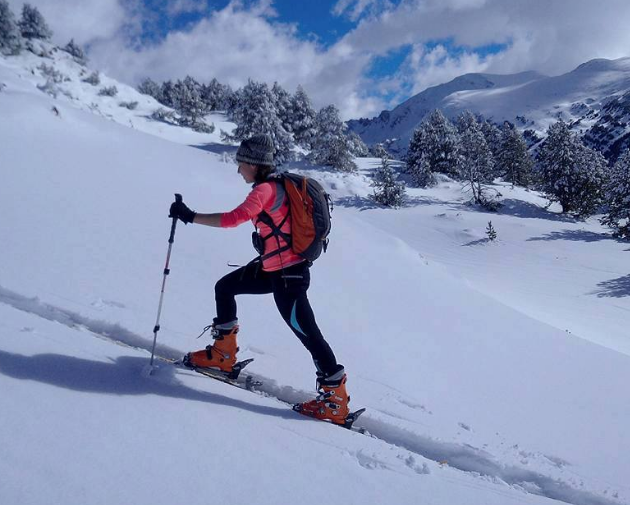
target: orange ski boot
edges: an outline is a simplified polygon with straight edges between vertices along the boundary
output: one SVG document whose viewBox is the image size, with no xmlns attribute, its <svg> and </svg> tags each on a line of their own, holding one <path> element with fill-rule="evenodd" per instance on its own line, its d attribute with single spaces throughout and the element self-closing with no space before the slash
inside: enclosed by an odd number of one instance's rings
<svg viewBox="0 0 630 505">
<path fill-rule="evenodd" d="M 295 405 L 293 409 L 304 415 L 322 420 L 326 420 L 339 425 L 348 425 L 348 417 L 350 413 L 348 405 L 350 398 L 346 390 L 347 376 L 342 366 L 339 371 L 332 376 L 325 378 L 318 378 L 317 382 L 319 395 L 314 399 L 310 401 Z"/>
<path fill-rule="evenodd" d="M 215 343 L 207 346 L 204 350 L 188 353 L 184 358 L 184 365 L 192 368 L 209 369 L 219 370 L 221 373 L 229 374 L 233 372 L 233 368 L 237 360 L 236 357 L 238 350 L 236 337 L 239 330 L 239 325 L 235 324 L 228 328 L 223 328 L 215 323 L 211 327 L 211 333 Z"/>
</svg>

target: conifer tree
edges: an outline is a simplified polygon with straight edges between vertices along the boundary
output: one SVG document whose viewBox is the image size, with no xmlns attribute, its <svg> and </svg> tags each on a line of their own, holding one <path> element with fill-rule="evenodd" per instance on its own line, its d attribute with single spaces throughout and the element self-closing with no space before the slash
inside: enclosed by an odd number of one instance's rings
<svg viewBox="0 0 630 505">
<path fill-rule="evenodd" d="M 227 94 L 232 92 L 229 86 L 221 84 L 215 77 L 207 84 L 202 85 L 200 91 L 201 97 L 208 106 L 210 111 L 221 110 L 227 110 Z"/>
<path fill-rule="evenodd" d="M 485 139 L 493 154 L 495 157 L 498 152 L 501 138 L 501 130 L 491 121 L 483 119 L 479 121 L 480 127 Z"/>
<path fill-rule="evenodd" d="M 408 165 L 413 174 L 416 169 L 418 175 L 414 176 L 417 181 L 431 181 L 434 173 L 442 173 L 454 177 L 458 177 L 459 158 L 458 149 L 459 140 L 457 131 L 450 121 L 444 116 L 440 110 L 436 108 L 428 117 L 424 119 L 411 141 L 408 156 Z"/>
<path fill-rule="evenodd" d="M 92 85 L 97 87 L 100 83 L 100 76 L 98 71 L 95 71 L 86 78 L 82 79 L 82 81 Z"/>
<path fill-rule="evenodd" d="M 492 241 L 496 240 L 497 236 L 497 232 L 493 226 L 491 221 L 489 221 L 486 230 L 486 234 L 489 240 Z"/>
<path fill-rule="evenodd" d="M 161 103 L 167 107 L 174 108 L 176 100 L 176 91 L 175 86 L 171 80 L 162 82 L 160 93 L 161 99 Z"/>
<path fill-rule="evenodd" d="M 219 105 L 219 110 L 225 111 L 229 117 L 231 109 L 232 111 L 238 102 L 238 90 L 236 91 L 233 90 L 230 85 L 225 85 L 221 105 Z"/>
<path fill-rule="evenodd" d="M 228 141 L 238 142 L 257 134 L 267 134 L 272 137 L 276 151 L 274 157 L 277 164 L 281 165 L 290 159 L 292 149 L 294 145 L 291 134 L 285 130 L 279 117 L 275 104 L 275 99 L 271 91 L 266 83 L 259 83 L 250 79 L 247 84 L 236 93 L 236 102 L 229 112 L 232 119 L 238 126 L 231 135 L 223 133 L 223 138 Z"/>
<path fill-rule="evenodd" d="M 345 133 L 347 126 L 340 118 L 338 109 L 332 104 L 321 109 L 317 114 L 315 120 L 315 137 L 312 143 L 312 150 L 308 157 L 315 163 L 331 166 L 343 172 L 352 172 L 358 169 L 352 158 L 350 143 Z"/>
<path fill-rule="evenodd" d="M 292 107 L 291 96 L 278 82 L 274 82 L 271 91 L 274 101 L 275 108 L 277 112 L 277 115 L 284 129 L 291 134 L 292 131 L 292 123 L 291 119 L 292 113 Z"/>
<path fill-rule="evenodd" d="M 209 111 L 208 107 L 201 97 L 201 86 L 192 76 L 188 76 L 182 81 L 178 80 L 174 87 L 175 91 L 174 95 L 173 106 L 181 115 L 187 124 L 191 126 L 198 124 Z"/>
<path fill-rule="evenodd" d="M 84 66 L 87 64 L 87 59 L 83 50 L 83 49 L 74 42 L 74 39 L 71 39 L 69 43 L 63 48 L 63 51 L 67 52 L 74 58 L 76 62 Z"/>
<path fill-rule="evenodd" d="M 351 154 L 356 157 L 365 157 L 369 156 L 369 150 L 367 146 L 359 136 L 356 132 L 350 131 L 347 135 Z"/>
<path fill-rule="evenodd" d="M 0 0 L 0 54 L 9 55 L 17 55 L 21 51 L 22 45 L 22 38 L 15 17 L 6 0 Z"/>
<path fill-rule="evenodd" d="M 501 131 L 492 121 L 481 119 L 479 122 L 481 130 L 484 136 L 487 145 L 491 151 L 494 162 L 494 178 L 502 176 L 499 172 L 498 156 L 501 142 Z"/>
<path fill-rule="evenodd" d="M 500 131 L 501 135 L 498 145 L 499 146 L 496 156 L 497 169 L 494 171 L 496 175 L 513 184 L 527 187 L 531 183 L 532 177 L 533 161 L 528 151 L 527 144 L 518 130 L 510 122 L 505 122 Z"/>
<path fill-rule="evenodd" d="M 392 168 L 388 156 L 386 155 L 381 158 L 381 165 L 376 169 L 372 186 L 375 187 L 373 197 L 375 201 L 386 206 L 395 208 L 399 207 L 403 204 L 406 191 L 404 183 L 396 181 L 397 176 Z"/>
<path fill-rule="evenodd" d="M 414 182 L 419 186 L 425 188 L 434 185 L 436 182 L 435 176 L 431 166 L 428 145 L 426 129 L 422 126 L 414 130 L 407 153 L 406 160 L 406 170 L 412 177 Z"/>
<path fill-rule="evenodd" d="M 49 40 L 52 36 L 52 32 L 48 26 L 44 18 L 37 8 L 27 3 L 24 3 L 22 11 L 22 16 L 18 24 L 22 36 L 26 39 L 36 39 Z"/>
<path fill-rule="evenodd" d="M 485 206 L 490 203 L 483 184 L 492 182 L 494 171 L 494 161 L 490 150 L 475 116 L 470 111 L 464 111 L 458 118 L 457 125 L 460 141 L 460 176 L 469 186 L 472 192 L 474 202 Z"/>
<path fill-rule="evenodd" d="M 613 236 L 630 240 L 630 148 L 622 154 L 614 165 L 609 178 L 605 186 L 605 200 L 607 207 L 607 213 L 601 220 L 602 224 L 609 226 L 613 231 Z"/>
<path fill-rule="evenodd" d="M 369 155 L 370 153 L 373 157 L 380 158 L 386 157 L 389 158 L 389 154 L 382 143 L 377 143 L 372 146 L 369 150 Z"/>
<path fill-rule="evenodd" d="M 150 78 L 146 78 L 138 85 L 137 90 L 141 93 L 150 96 L 157 100 L 158 102 L 162 102 L 162 96 L 161 87 L 154 81 Z"/>
<path fill-rule="evenodd" d="M 542 189 L 550 200 L 560 203 L 563 213 L 574 213 L 581 217 L 588 217 L 596 211 L 602 200 L 604 179 L 606 175 L 606 161 L 600 153 L 585 146 L 577 136 L 571 132 L 567 124 L 561 120 L 549 127 L 547 139 L 540 149 L 538 156 Z"/>
<path fill-rule="evenodd" d="M 301 85 L 298 85 L 296 92 L 291 98 L 291 116 L 290 121 L 295 141 L 298 145 L 306 149 L 311 149 L 311 144 L 315 134 L 315 122 L 316 112 L 313 108 L 309 97 Z"/>
</svg>

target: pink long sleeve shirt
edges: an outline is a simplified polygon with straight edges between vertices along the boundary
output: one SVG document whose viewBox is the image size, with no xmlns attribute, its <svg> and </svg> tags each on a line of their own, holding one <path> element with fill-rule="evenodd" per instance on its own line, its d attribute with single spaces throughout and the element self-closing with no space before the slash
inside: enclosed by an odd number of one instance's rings
<svg viewBox="0 0 630 505">
<path fill-rule="evenodd" d="M 245 222 L 250 221 L 257 227 L 260 234 L 265 237 L 271 233 L 271 228 L 258 219 L 259 214 L 264 211 L 268 214 L 276 225 L 281 223 L 285 216 L 289 215 L 281 230 L 287 234 L 291 235 L 291 218 L 289 214 L 288 198 L 281 184 L 273 182 L 265 182 L 255 186 L 242 204 L 233 210 L 222 214 L 221 219 L 221 227 L 228 228 L 237 226 Z M 263 271 L 276 271 L 304 261 L 302 257 L 296 254 L 290 249 L 263 260 Z M 287 245 L 283 238 L 279 237 L 279 244 L 274 236 L 265 241 L 264 255 L 271 253 Z"/>
</svg>

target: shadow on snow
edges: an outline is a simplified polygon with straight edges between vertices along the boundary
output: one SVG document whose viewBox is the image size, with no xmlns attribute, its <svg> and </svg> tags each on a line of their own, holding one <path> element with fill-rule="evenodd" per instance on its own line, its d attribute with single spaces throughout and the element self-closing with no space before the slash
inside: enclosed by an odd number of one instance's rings
<svg viewBox="0 0 630 505">
<path fill-rule="evenodd" d="M 536 204 L 515 199 L 504 199 L 500 201 L 501 205 L 498 213 L 520 218 L 543 219 L 553 221 L 572 223 L 579 221 L 579 220 L 572 216 L 567 214 L 560 214 L 552 212 Z"/>
<path fill-rule="evenodd" d="M 630 274 L 625 276 L 605 281 L 598 283 L 599 289 L 594 292 L 598 297 L 603 298 L 607 297 L 616 298 L 620 298 L 630 296 Z"/>
<path fill-rule="evenodd" d="M 209 152 L 220 155 L 234 156 L 239 146 L 234 146 L 216 143 L 209 143 L 207 144 L 192 145 L 190 146 L 204 151 Z"/>
<path fill-rule="evenodd" d="M 246 410 L 254 413 L 296 420 L 307 420 L 307 418 L 297 415 L 288 409 L 257 405 L 215 393 L 193 389 L 177 381 L 176 374 L 179 370 L 175 366 L 166 365 L 159 367 L 151 378 L 142 378 L 141 371 L 148 361 L 143 357 L 122 356 L 107 362 L 93 361 L 61 354 L 42 354 L 31 356 L 16 354 L 0 350 L 0 373 L 13 378 L 39 382 L 62 388 L 83 392 L 112 395 L 154 395 L 203 402 Z M 201 380 L 207 381 L 212 379 L 197 376 Z"/>
<path fill-rule="evenodd" d="M 539 237 L 532 237 L 526 240 L 529 241 L 552 241 L 557 240 L 578 241 L 590 243 L 605 240 L 615 240 L 610 234 L 593 232 L 582 230 L 563 230 L 561 231 L 555 231 Z"/>
</svg>

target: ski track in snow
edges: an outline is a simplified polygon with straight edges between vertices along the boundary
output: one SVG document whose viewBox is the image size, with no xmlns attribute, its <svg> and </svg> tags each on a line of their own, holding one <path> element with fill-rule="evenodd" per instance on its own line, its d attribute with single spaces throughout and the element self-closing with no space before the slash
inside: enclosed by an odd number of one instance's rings
<svg viewBox="0 0 630 505">
<path fill-rule="evenodd" d="M 372 436 L 386 443 L 400 447 L 420 456 L 481 477 L 500 481 L 530 493 L 576 505 L 620 505 L 619 501 L 608 499 L 573 487 L 567 482 L 530 470 L 502 464 L 486 451 L 472 446 L 445 442 L 415 433 L 364 414 L 359 423 Z M 150 352 L 152 342 L 143 337 L 116 324 L 89 318 L 68 310 L 41 302 L 37 297 L 29 298 L 4 288 L 0 285 L 0 302 L 19 310 L 76 329 L 86 329 L 96 336 L 117 344 Z M 253 374 L 253 378 L 263 382 L 263 386 L 257 389 L 262 394 L 289 403 L 302 402 L 311 395 L 288 386 L 278 385 L 275 380 Z M 181 351 L 158 344 L 156 348 L 156 356 L 171 359 L 181 358 Z M 367 454 L 357 453 L 356 457 L 360 465 L 366 468 L 376 468 L 384 465 Z M 430 473 L 425 463 L 421 467 L 411 455 L 404 463 L 419 474 Z M 29 331 L 29 327 L 22 330 Z"/>
</svg>

